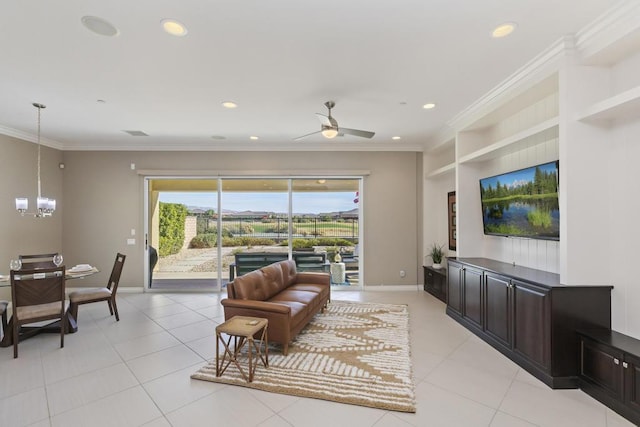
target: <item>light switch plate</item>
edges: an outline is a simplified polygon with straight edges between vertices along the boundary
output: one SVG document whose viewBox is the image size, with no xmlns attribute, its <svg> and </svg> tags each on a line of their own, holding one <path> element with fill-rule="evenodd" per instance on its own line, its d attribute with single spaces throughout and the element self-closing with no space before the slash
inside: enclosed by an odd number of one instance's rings
<svg viewBox="0 0 640 427">
<path fill-rule="evenodd" d="M 136 240 L 134 239 L 127 239 L 127 245 L 134 245 L 136 244 Z"/>
</svg>

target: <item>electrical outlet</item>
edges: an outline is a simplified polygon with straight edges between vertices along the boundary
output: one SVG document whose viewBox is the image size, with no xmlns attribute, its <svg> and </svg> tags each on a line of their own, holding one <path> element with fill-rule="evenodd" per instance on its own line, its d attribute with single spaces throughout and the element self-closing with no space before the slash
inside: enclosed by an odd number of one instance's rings
<svg viewBox="0 0 640 427">
<path fill-rule="evenodd" d="M 135 239 L 133 238 L 129 238 L 131 239 L 127 239 L 127 245 L 135 245 L 136 243 Z"/>
<path fill-rule="evenodd" d="M 405 270 L 400 270 L 400 277 L 403 278 L 407 275 L 406 274 Z"/>
</svg>

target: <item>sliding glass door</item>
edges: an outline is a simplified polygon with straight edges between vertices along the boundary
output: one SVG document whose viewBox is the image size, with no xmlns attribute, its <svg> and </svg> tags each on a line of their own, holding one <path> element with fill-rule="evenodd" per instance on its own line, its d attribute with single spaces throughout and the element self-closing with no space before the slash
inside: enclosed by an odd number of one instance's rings
<svg viewBox="0 0 640 427">
<path fill-rule="evenodd" d="M 361 177 L 334 178 L 285 178 L 269 177 L 215 178 L 159 177 L 146 179 L 147 197 L 147 288 L 153 290 L 219 290 L 237 275 L 246 272 L 236 264 L 243 254 L 250 254 L 248 258 L 259 257 L 262 252 L 270 255 L 267 259 L 295 259 L 300 271 L 323 271 L 332 273 L 332 284 L 342 287 L 357 287 L 361 284 L 360 241 L 361 220 L 359 197 L 361 189 Z"/>
</svg>

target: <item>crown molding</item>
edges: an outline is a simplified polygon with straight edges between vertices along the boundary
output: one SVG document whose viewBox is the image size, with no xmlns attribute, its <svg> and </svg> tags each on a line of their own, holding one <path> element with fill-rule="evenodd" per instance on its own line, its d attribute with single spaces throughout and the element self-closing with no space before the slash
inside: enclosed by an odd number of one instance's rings
<svg viewBox="0 0 640 427">
<path fill-rule="evenodd" d="M 625 0 L 610 9 L 593 22 L 576 33 L 576 48 L 586 65 L 609 65 L 618 61 L 628 53 L 627 49 L 640 49 L 640 3 L 636 0 Z M 625 41 L 629 37 L 633 39 Z"/>
<path fill-rule="evenodd" d="M 38 143 L 37 135 L 0 125 L 0 133 L 5 135 L 11 137 L 34 143 Z M 46 138 L 41 136 L 40 139 L 40 145 L 60 150 L 63 150 L 64 145 L 58 141 Z"/>
<path fill-rule="evenodd" d="M 172 143 L 163 144 L 155 143 L 140 145 L 129 144 L 125 145 L 101 144 L 65 146 L 62 150 L 69 151 L 180 151 L 184 152 L 191 151 L 223 151 L 227 152 L 258 151 L 287 152 L 328 152 L 423 152 L 425 147 L 421 144 L 355 142 L 293 143 L 230 142 L 213 143 L 208 141 L 201 143 L 189 143 L 178 146 Z"/>
<path fill-rule="evenodd" d="M 468 127 L 488 114 L 558 71 L 560 59 L 566 54 L 574 50 L 574 39 L 571 35 L 561 38 L 535 57 L 493 89 L 463 110 L 447 122 L 448 126 L 458 132 Z"/>
</svg>

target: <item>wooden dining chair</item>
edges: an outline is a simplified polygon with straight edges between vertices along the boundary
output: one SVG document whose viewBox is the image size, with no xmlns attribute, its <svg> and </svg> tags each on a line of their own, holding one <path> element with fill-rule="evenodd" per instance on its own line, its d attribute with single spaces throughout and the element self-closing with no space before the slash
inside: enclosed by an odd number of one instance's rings
<svg viewBox="0 0 640 427">
<path fill-rule="evenodd" d="M 10 274 L 13 312 L 12 317 L 12 326 L 14 358 L 18 358 L 18 345 L 20 338 L 20 330 L 23 325 L 48 320 L 60 319 L 60 347 L 64 348 L 64 335 L 67 323 L 65 298 L 65 266 L 55 268 L 20 270 L 12 270 Z"/>
<path fill-rule="evenodd" d="M 116 294 L 121 274 L 126 257 L 124 254 L 118 253 L 116 257 L 110 277 L 107 286 L 103 288 L 87 289 L 75 291 L 69 294 L 70 304 L 70 314 L 77 322 L 78 318 L 78 306 L 84 304 L 103 301 L 107 301 L 111 315 L 115 314 L 116 320 L 119 321 L 119 315 L 117 309 L 116 298 Z"/>
<path fill-rule="evenodd" d="M 56 267 L 53 261 L 53 257 L 58 253 L 51 253 L 49 254 L 41 254 L 19 255 L 19 259 L 22 264 L 21 270 L 25 270 L 45 268 L 52 268 Z"/>
<path fill-rule="evenodd" d="M 1 325 L 3 336 L 8 333 L 7 328 L 7 313 L 8 301 L 6 301 L 2 300 L 1 302 L 0 300 L 0 317 Z"/>
</svg>

